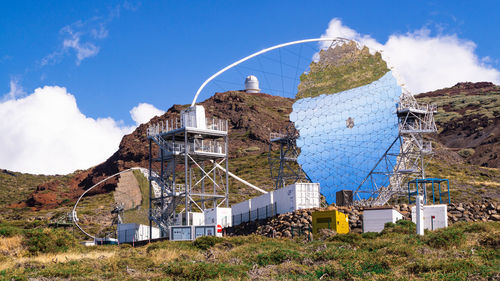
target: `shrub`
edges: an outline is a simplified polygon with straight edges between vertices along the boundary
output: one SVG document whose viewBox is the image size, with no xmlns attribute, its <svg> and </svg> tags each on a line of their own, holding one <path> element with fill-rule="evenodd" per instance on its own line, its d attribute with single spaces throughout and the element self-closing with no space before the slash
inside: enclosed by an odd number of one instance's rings
<svg viewBox="0 0 500 281">
<path fill-rule="evenodd" d="M 218 243 L 222 242 L 224 239 L 220 237 L 212 236 L 202 236 L 193 241 L 193 245 L 197 248 L 202 250 L 206 250 Z"/>
<path fill-rule="evenodd" d="M 165 268 L 165 273 L 169 275 L 174 276 L 175 280 L 205 280 L 218 278 L 225 277 L 232 277 L 236 280 L 236 277 L 244 277 L 248 268 L 241 266 L 235 266 L 229 265 L 222 263 L 210 263 L 202 262 L 196 263 L 176 262 L 168 264 Z"/>
<path fill-rule="evenodd" d="M 416 224 L 411 221 L 407 220 L 399 220 L 395 223 L 386 223 L 384 229 L 381 233 L 381 235 L 384 235 L 390 233 L 412 234 L 416 233 Z"/>
<path fill-rule="evenodd" d="M 386 261 L 379 262 L 373 261 L 368 261 L 363 263 L 362 262 L 361 267 L 362 271 L 367 272 L 378 274 L 383 274 L 387 273 L 390 268 L 388 262 Z"/>
<path fill-rule="evenodd" d="M 339 241 L 351 244 L 355 244 L 356 243 L 360 240 L 361 236 L 361 235 L 354 233 L 349 233 L 345 234 L 339 234 L 330 238 L 329 241 Z"/>
<path fill-rule="evenodd" d="M 48 229 L 36 229 L 32 230 L 25 231 L 25 239 L 23 242 L 30 254 L 35 255 L 41 253 L 51 253 L 64 252 L 68 250 L 71 246 L 75 246 L 77 245 L 76 241 L 73 236 L 66 231 L 59 229 L 52 230 Z"/>
<path fill-rule="evenodd" d="M 297 252 L 292 250 L 286 249 L 276 249 L 269 252 L 259 254 L 256 258 L 256 262 L 261 266 L 265 266 L 271 264 L 280 264 L 285 261 L 288 260 L 300 259 L 300 254 Z"/>
<path fill-rule="evenodd" d="M 489 234 L 479 239 L 479 244 L 486 247 L 494 249 L 499 249 L 500 247 L 500 236 L 497 234 Z"/>
<path fill-rule="evenodd" d="M 466 148 L 459 150 L 458 153 L 461 157 L 466 158 L 470 157 L 471 156 L 475 153 L 475 150 L 471 148 Z"/>
<path fill-rule="evenodd" d="M 489 229 L 486 224 L 482 223 L 474 223 L 472 224 L 468 224 L 463 228 L 465 233 L 473 233 L 484 232 L 488 232 L 489 230 Z"/>
<path fill-rule="evenodd" d="M 369 239 L 374 239 L 379 236 L 379 233 L 375 232 L 366 232 L 361 234 L 362 238 Z"/>
<path fill-rule="evenodd" d="M 434 232 L 429 233 L 426 238 L 426 244 L 432 247 L 437 248 L 448 248 L 454 246 L 458 246 L 462 244 L 465 240 L 465 235 L 461 230 L 453 228 L 446 228 L 444 229 L 440 229 Z"/>
<path fill-rule="evenodd" d="M 6 225 L 8 226 L 1 225 L 3 226 L 0 226 L 0 236 L 7 237 L 11 237 L 19 234 L 22 232 L 21 229 L 20 229 L 16 227 Z"/>
</svg>

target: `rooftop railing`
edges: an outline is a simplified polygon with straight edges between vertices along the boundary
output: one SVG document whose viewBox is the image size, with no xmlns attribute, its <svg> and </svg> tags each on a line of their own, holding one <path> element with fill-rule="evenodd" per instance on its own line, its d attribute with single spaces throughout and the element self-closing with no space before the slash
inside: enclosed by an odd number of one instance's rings
<svg viewBox="0 0 500 281">
<path fill-rule="evenodd" d="M 218 131 L 227 132 L 228 130 L 228 124 L 227 120 L 216 118 L 205 118 L 205 122 L 198 120 L 192 116 L 185 116 L 182 119 L 178 118 L 170 119 L 153 124 L 150 125 L 147 129 L 147 136 L 153 136 L 168 132 L 174 130 L 187 127 Z"/>
</svg>

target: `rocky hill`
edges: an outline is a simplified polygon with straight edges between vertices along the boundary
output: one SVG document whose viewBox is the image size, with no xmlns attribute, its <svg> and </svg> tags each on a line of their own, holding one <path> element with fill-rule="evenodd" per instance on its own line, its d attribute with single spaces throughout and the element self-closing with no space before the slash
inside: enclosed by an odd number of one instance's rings
<svg viewBox="0 0 500 281">
<path fill-rule="evenodd" d="M 500 188 L 500 138 L 500 87 L 490 83 L 460 83 L 452 87 L 418 95 L 417 99 L 422 102 L 437 103 L 440 111 L 436 116 L 439 132 L 434 138 L 436 155 L 429 165 L 429 176 L 451 178 L 455 197 L 459 196 L 460 200 L 476 199 L 484 194 L 491 197 L 498 197 Z M 229 120 L 230 152 L 230 170 L 253 183 L 269 189 L 272 187 L 267 160 L 268 141 L 270 132 L 283 131 L 287 125 L 293 99 L 284 98 L 265 94 L 249 94 L 237 91 L 218 93 L 201 103 L 205 107 L 207 115 Z M 84 190 L 106 177 L 124 169 L 136 166 L 148 167 L 148 151 L 146 131 L 149 124 L 178 117 L 181 110 L 188 105 L 174 105 L 162 116 L 153 118 L 148 124 L 142 124 L 131 134 L 124 136 L 117 151 L 105 162 L 90 169 L 55 179 L 47 177 L 49 181 L 39 184 L 28 197 L 20 202 L 18 196 L 2 203 L 16 203 L 13 207 L 53 208 L 65 203 L 74 201 Z M 252 191 L 242 189 L 235 182 L 231 182 L 233 196 L 231 201 L 236 202 L 253 195 Z M 92 194 L 99 194 L 114 190 L 117 181 L 110 181 Z M 3 173 L 2 186 L 9 179 L 8 190 L 15 190 L 16 186 L 8 174 Z"/>
<path fill-rule="evenodd" d="M 229 137 L 230 170 L 237 173 L 255 184 L 269 188 L 272 186 L 269 174 L 267 159 L 270 132 L 284 131 L 288 123 L 288 116 L 291 111 L 293 100 L 261 93 L 257 94 L 249 94 L 237 91 L 218 93 L 201 103 L 205 108 L 207 116 L 211 116 L 229 121 Z M 40 184 L 27 200 L 13 206 L 17 207 L 53 208 L 58 206 L 65 200 L 73 201 L 86 189 L 103 179 L 119 171 L 136 166 L 148 167 L 148 144 L 146 132 L 148 126 L 163 121 L 178 118 L 181 110 L 187 107 L 187 105 L 174 105 L 163 115 L 152 119 L 146 124 L 142 124 L 132 133 L 123 137 L 118 150 L 105 162 L 88 170 L 76 172 L 71 178 L 64 181 L 57 179 Z M 88 195 L 104 193 L 113 190 L 116 186 L 117 180 L 108 180 L 105 185 L 95 189 Z M 251 190 L 239 194 L 252 194 Z"/>
</svg>

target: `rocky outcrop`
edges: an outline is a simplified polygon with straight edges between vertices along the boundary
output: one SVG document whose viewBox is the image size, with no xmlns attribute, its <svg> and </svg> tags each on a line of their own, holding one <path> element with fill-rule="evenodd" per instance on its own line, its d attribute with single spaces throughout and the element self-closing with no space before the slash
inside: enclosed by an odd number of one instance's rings
<svg viewBox="0 0 500 281">
<path fill-rule="evenodd" d="M 356 233 L 362 233 L 362 218 L 364 207 L 352 206 L 354 207 L 334 207 L 299 210 L 291 213 L 282 214 L 263 220 L 248 222 L 226 229 L 227 235 L 241 235 L 256 234 L 271 237 L 281 237 L 290 238 L 296 235 L 309 235 L 312 230 L 312 212 L 331 209 L 337 209 L 341 212 L 348 215 L 350 231 Z M 464 203 L 453 203 L 448 206 L 448 222 L 451 224 L 459 222 L 485 221 L 500 221 L 500 206 L 497 202 L 486 200 L 478 202 Z M 406 220 L 411 220 L 411 205 L 403 204 L 391 206 L 400 212 Z"/>
</svg>

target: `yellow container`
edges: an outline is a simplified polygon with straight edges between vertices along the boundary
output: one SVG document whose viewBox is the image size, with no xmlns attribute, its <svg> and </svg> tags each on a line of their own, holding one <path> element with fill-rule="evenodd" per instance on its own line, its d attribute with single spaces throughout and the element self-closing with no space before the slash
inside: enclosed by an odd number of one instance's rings
<svg viewBox="0 0 500 281">
<path fill-rule="evenodd" d="M 313 234 L 317 234 L 320 229 L 330 229 L 335 231 L 340 234 L 345 234 L 349 232 L 348 216 L 336 210 L 330 211 L 317 211 L 312 213 L 312 222 Z"/>
</svg>

